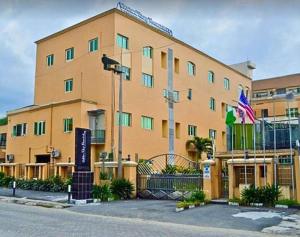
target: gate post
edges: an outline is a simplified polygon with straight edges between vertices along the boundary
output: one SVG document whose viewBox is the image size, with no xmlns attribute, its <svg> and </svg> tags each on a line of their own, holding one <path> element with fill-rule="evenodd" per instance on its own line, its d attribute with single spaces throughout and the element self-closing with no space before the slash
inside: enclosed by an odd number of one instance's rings
<svg viewBox="0 0 300 237">
<path fill-rule="evenodd" d="M 210 200 L 217 197 L 218 183 L 218 175 L 216 167 L 216 162 L 213 160 L 204 160 L 206 161 L 202 161 L 201 163 L 203 170 L 203 191 L 205 192 L 206 198 Z"/>
<path fill-rule="evenodd" d="M 137 163 L 133 161 L 129 161 L 127 162 L 123 162 L 123 178 L 127 179 L 134 185 L 134 189 L 133 196 L 136 197 L 137 191 Z"/>
</svg>

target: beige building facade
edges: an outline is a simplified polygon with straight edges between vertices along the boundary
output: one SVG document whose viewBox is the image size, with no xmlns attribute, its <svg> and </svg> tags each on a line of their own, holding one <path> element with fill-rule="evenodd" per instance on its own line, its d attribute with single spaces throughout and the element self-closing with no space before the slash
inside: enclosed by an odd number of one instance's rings
<svg viewBox="0 0 300 237">
<path fill-rule="evenodd" d="M 7 134 L 6 151 L 6 163 L 21 167 L 15 174 L 19 176 L 46 178 L 51 172 L 47 164 L 52 163 L 56 174 L 71 173 L 74 166 L 75 140 L 74 132 L 76 127 L 90 128 L 92 132 L 92 156 L 93 168 L 99 166 L 99 152 L 111 152 L 113 140 L 115 153 L 117 145 L 117 121 L 112 132 L 112 119 L 117 119 L 117 109 L 112 112 L 112 103 L 118 109 L 118 76 L 104 70 L 101 60 L 103 53 L 120 62 L 124 69 L 123 85 L 123 157 L 131 160 L 146 159 L 159 154 L 168 153 L 168 104 L 164 96 L 167 85 L 167 51 L 170 47 L 174 53 L 174 96 L 177 103 L 174 104 L 175 130 L 175 153 L 193 158 L 194 153 L 186 151 L 186 141 L 194 136 L 213 138 L 217 151 L 222 152 L 226 151 L 226 132 L 225 117 L 228 106 L 235 106 L 241 89 L 247 90 L 247 95 L 251 94 L 251 78 L 183 42 L 116 9 L 112 9 L 37 41 L 34 105 L 8 112 L 8 123 L 5 127 Z"/>
</svg>

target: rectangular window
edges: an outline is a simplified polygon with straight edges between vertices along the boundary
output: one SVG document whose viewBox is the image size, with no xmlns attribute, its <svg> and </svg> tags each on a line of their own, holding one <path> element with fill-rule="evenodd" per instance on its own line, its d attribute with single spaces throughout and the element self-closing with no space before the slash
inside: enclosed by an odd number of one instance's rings
<svg viewBox="0 0 300 237">
<path fill-rule="evenodd" d="M 40 122 L 35 122 L 34 125 L 34 135 L 41 136 L 39 135 L 44 135 L 45 133 L 45 121 L 38 121 Z"/>
<path fill-rule="evenodd" d="M 23 124 L 17 124 L 13 126 L 13 131 L 12 135 L 15 137 L 20 136 L 25 136 L 27 132 L 27 124 L 25 123 L 21 123 Z"/>
<path fill-rule="evenodd" d="M 191 136 L 197 136 L 197 126 L 192 125 L 188 125 L 188 135 Z"/>
<path fill-rule="evenodd" d="M 123 112 L 122 115 L 122 121 L 121 125 L 126 127 L 130 127 L 132 123 L 132 115 L 129 113 Z M 116 124 L 119 125 L 119 112 L 117 112 L 116 120 Z"/>
<path fill-rule="evenodd" d="M 230 90 L 230 80 L 228 78 L 224 78 L 224 87 L 226 90 Z"/>
<path fill-rule="evenodd" d="M 118 47 L 126 49 L 128 49 L 128 38 L 122 35 L 118 34 L 117 35 L 117 43 Z"/>
<path fill-rule="evenodd" d="M 167 68 L 167 54 L 165 52 L 161 52 L 161 67 L 165 69 Z"/>
<path fill-rule="evenodd" d="M 152 130 L 153 130 L 153 118 L 145 116 L 142 116 L 141 119 L 141 126 L 143 129 Z"/>
<path fill-rule="evenodd" d="M 94 38 L 94 39 L 89 40 L 89 52 L 93 52 L 98 50 L 98 38 Z"/>
<path fill-rule="evenodd" d="M 212 129 L 209 129 L 209 138 L 213 140 L 217 139 L 216 138 L 216 130 Z"/>
<path fill-rule="evenodd" d="M 71 118 L 67 118 L 63 120 L 64 122 L 64 131 L 65 133 L 70 132 L 73 130 L 73 119 Z"/>
<path fill-rule="evenodd" d="M 143 79 L 143 85 L 146 87 L 153 88 L 154 86 L 153 76 L 152 76 L 148 74 L 143 73 L 142 75 Z"/>
<path fill-rule="evenodd" d="M 65 80 L 65 92 L 72 92 L 73 90 L 73 79 L 67 79 L 69 80 Z"/>
<path fill-rule="evenodd" d="M 215 111 L 216 110 L 215 105 L 215 99 L 212 97 L 211 96 L 209 103 L 209 108 L 213 111 Z"/>
<path fill-rule="evenodd" d="M 280 89 L 276 89 L 276 94 L 285 94 L 286 92 L 286 88 L 278 88 Z"/>
<path fill-rule="evenodd" d="M 70 61 L 73 60 L 74 56 L 74 48 L 72 47 L 73 48 L 66 49 L 65 52 L 65 57 L 66 61 Z"/>
<path fill-rule="evenodd" d="M 7 134 L 5 133 L 1 133 L 0 136 L 0 146 L 1 148 L 5 148 L 6 146 Z"/>
<path fill-rule="evenodd" d="M 187 67 L 188 71 L 188 75 L 194 76 L 196 72 L 195 69 L 195 64 L 191 62 L 188 62 L 187 66 L 188 68 Z"/>
<path fill-rule="evenodd" d="M 130 80 L 130 72 L 131 72 L 130 68 L 123 66 L 122 67 L 123 75 L 123 79 L 128 80 Z"/>
<path fill-rule="evenodd" d="M 143 50 L 143 56 L 150 58 L 152 58 L 153 54 L 153 50 L 152 47 L 148 46 L 146 47 L 144 47 Z"/>
<path fill-rule="evenodd" d="M 209 71 L 208 74 L 208 82 L 210 83 L 214 83 L 214 73 L 211 71 Z"/>
<path fill-rule="evenodd" d="M 266 118 L 269 117 L 268 114 L 268 109 L 262 109 L 261 112 L 261 116 L 262 118 Z"/>
<path fill-rule="evenodd" d="M 178 140 L 180 137 L 180 123 L 176 122 L 175 125 L 175 136 Z"/>
<path fill-rule="evenodd" d="M 298 108 L 289 108 L 291 109 L 286 109 L 286 116 L 288 117 L 290 113 L 290 117 L 293 118 L 297 118 L 299 115 Z"/>
<path fill-rule="evenodd" d="M 162 137 L 167 138 L 168 136 L 168 121 L 166 120 L 162 120 Z"/>
<path fill-rule="evenodd" d="M 49 55 L 46 57 L 47 61 L 47 65 L 50 66 L 52 66 L 54 63 L 54 54 L 50 54 L 52 55 Z"/>
<path fill-rule="evenodd" d="M 188 97 L 187 95 L 188 100 L 192 100 L 192 89 L 188 89 Z"/>
<path fill-rule="evenodd" d="M 179 59 L 178 58 L 174 58 L 174 69 L 175 73 L 179 73 Z"/>
<path fill-rule="evenodd" d="M 253 93 L 254 98 L 257 98 L 268 97 L 269 95 L 268 91 L 263 91 L 261 92 L 257 92 Z"/>
</svg>

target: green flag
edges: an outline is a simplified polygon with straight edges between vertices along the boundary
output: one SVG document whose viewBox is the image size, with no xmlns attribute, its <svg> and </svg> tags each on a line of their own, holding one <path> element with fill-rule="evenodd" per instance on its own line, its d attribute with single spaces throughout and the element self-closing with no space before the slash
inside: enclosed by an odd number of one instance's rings
<svg viewBox="0 0 300 237">
<path fill-rule="evenodd" d="M 227 112 L 226 117 L 226 124 L 230 126 L 233 125 L 236 120 L 236 118 L 234 114 L 234 112 L 235 111 L 231 110 Z"/>
</svg>

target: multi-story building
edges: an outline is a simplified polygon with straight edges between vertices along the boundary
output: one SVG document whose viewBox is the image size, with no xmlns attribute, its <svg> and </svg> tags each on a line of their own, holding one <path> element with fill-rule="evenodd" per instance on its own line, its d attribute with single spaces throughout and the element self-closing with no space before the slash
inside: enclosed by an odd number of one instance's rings
<svg viewBox="0 0 300 237">
<path fill-rule="evenodd" d="M 147 159 L 155 155 L 168 152 L 168 104 L 163 96 L 166 94 L 168 73 L 167 62 L 167 51 L 170 47 L 174 53 L 174 97 L 177 102 L 174 106 L 175 128 L 175 153 L 191 157 L 194 153 L 186 151 L 186 141 L 194 136 L 209 137 L 215 141 L 217 151 L 226 151 L 226 132 L 225 117 L 228 106 L 235 105 L 241 89 L 251 93 L 251 78 L 246 75 L 185 43 L 174 37 L 151 26 L 140 20 L 117 9 L 112 9 L 67 28 L 37 41 L 34 101 L 33 105 L 8 112 L 7 137 L 6 154 L 13 166 L 22 165 L 21 169 L 13 174 L 30 178 L 37 176 L 41 178 L 47 177 L 48 173 L 44 167 L 53 160 L 49 156 L 55 150 L 57 158 L 52 161 L 58 167 L 70 167 L 74 165 L 75 143 L 74 131 L 75 127 L 91 128 L 92 132 L 92 163 L 98 161 L 99 153 L 103 151 L 111 152 L 113 143 L 117 148 L 117 126 L 112 127 L 112 118 L 117 116 L 117 110 L 112 111 L 112 103 L 118 108 L 117 98 L 113 98 L 112 89 L 118 91 L 118 77 L 103 69 L 101 58 L 104 54 L 122 63 L 124 73 L 123 80 L 123 151 L 124 157 Z"/>
<path fill-rule="evenodd" d="M 297 74 L 287 75 L 279 77 L 253 81 L 252 84 L 252 102 L 257 117 L 262 118 L 266 118 L 276 116 L 284 117 L 287 119 L 289 112 L 292 118 L 298 118 L 300 107 L 300 95 L 300 73 Z M 293 92 L 294 97 L 290 101 L 286 94 Z"/>
</svg>

